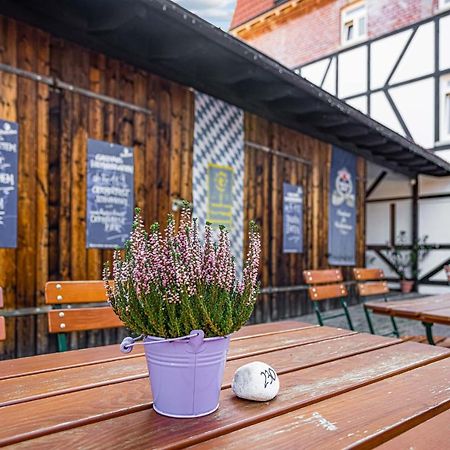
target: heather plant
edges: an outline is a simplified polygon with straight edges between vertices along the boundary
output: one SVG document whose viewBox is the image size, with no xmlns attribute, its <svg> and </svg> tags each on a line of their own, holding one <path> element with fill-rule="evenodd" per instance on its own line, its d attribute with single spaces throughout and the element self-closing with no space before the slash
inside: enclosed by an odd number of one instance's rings
<svg viewBox="0 0 450 450">
<path fill-rule="evenodd" d="M 114 252 L 112 276 L 115 283 L 109 284 L 110 272 L 109 265 L 105 266 L 103 277 L 109 300 L 114 311 L 131 331 L 138 334 L 171 338 L 186 335 L 195 329 L 202 329 L 207 337 L 228 335 L 242 327 L 250 317 L 258 294 L 259 286 L 257 281 L 260 253 L 260 237 L 256 224 L 251 221 L 249 232 L 249 247 L 241 279 L 237 276 L 235 261 L 230 250 L 229 233 L 222 225 L 219 229 L 217 242 L 213 236 L 213 230 L 208 222 L 205 227 L 204 242 L 200 240 L 197 220 L 192 218 L 190 210 L 186 207 L 182 210 L 179 227 L 176 231 L 174 216 L 169 215 L 164 233 L 160 231 L 159 223 L 155 223 L 146 232 L 139 209 L 137 209 L 131 234 L 123 252 L 119 250 Z"/>
</svg>

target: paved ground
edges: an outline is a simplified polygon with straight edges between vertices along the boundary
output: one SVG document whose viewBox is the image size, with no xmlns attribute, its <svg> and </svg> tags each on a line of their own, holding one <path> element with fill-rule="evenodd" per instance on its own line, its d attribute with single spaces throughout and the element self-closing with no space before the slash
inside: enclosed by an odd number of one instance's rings
<svg viewBox="0 0 450 450">
<path fill-rule="evenodd" d="M 413 320 L 398 319 L 397 317 L 396 321 L 401 335 L 425 335 L 425 330 L 421 322 Z M 362 305 L 349 306 L 349 309 L 354 327 L 356 331 L 368 332 L 369 331 Z M 375 314 L 371 314 L 372 322 L 374 326 L 376 334 L 383 334 L 392 331 L 391 320 L 387 317 Z M 325 325 L 345 328 L 349 328 L 345 316 L 325 321 Z M 436 336 L 445 336 L 450 337 L 450 326 L 434 325 L 433 328 L 433 334 Z M 316 324 L 317 320 L 315 314 L 310 314 L 298 317 L 297 320 Z"/>
</svg>

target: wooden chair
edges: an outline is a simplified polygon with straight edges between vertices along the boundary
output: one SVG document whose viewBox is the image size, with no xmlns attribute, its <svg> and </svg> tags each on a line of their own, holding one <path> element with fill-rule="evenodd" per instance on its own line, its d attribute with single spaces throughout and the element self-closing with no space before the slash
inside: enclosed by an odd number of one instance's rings
<svg viewBox="0 0 450 450">
<path fill-rule="evenodd" d="M 387 282 L 386 282 L 384 273 L 382 269 L 373 268 L 369 269 L 365 268 L 354 268 L 353 271 L 354 278 L 357 282 L 356 286 L 359 297 L 367 297 L 375 295 L 381 296 L 387 302 L 387 295 L 389 292 L 389 288 Z M 369 310 L 364 304 L 363 306 L 369 328 L 371 334 L 375 334 L 374 328 L 370 316 Z M 399 337 L 398 327 L 394 317 L 390 316 L 392 326 L 393 331 L 385 335 L 392 335 Z"/>
<path fill-rule="evenodd" d="M 346 300 L 348 293 L 347 289 L 343 282 L 343 277 L 340 269 L 328 269 L 326 270 L 305 270 L 303 274 L 305 282 L 309 285 L 308 291 L 309 297 L 313 302 L 315 312 L 319 323 L 322 327 L 324 321 L 335 318 L 345 316 L 347 320 L 350 330 L 354 330 L 353 324 L 351 319 Z M 323 316 L 319 306 L 320 301 L 334 298 L 339 298 L 342 307 L 345 312 L 342 313 Z"/>
<path fill-rule="evenodd" d="M 56 281 L 46 283 L 45 290 L 45 303 L 51 305 L 55 305 L 55 309 L 48 312 L 48 323 L 49 333 L 58 333 L 58 350 L 63 351 L 67 350 L 67 337 L 66 333 L 76 331 L 82 331 L 122 327 L 123 324 L 110 306 L 104 306 L 73 308 L 69 306 L 63 309 L 63 305 L 106 302 L 107 299 L 103 281 Z"/>
<path fill-rule="evenodd" d="M 5 320 L 4 316 L 0 316 L 0 341 L 2 341 L 6 339 L 6 329 Z M 3 291 L 1 287 L 0 288 L 0 308 L 3 308 Z"/>
</svg>

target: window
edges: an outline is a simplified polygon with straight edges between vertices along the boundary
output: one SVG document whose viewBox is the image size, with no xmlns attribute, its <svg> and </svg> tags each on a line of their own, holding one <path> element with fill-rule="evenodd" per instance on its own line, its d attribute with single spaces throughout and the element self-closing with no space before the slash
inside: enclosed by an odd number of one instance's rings
<svg viewBox="0 0 450 450">
<path fill-rule="evenodd" d="M 441 78 L 441 116 L 440 137 L 441 141 L 450 141 L 450 76 L 445 76 Z"/>
<path fill-rule="evenodd" d="M 367 36 L 367 20 L 366 5 L 360 2 L 342 10 L 341 15 L 341 41 L 342 45 L 349 45 L 364 40 Z"/>
<path fill-rule="evenodd" d="M 450 0 L 439 0 L 439 9 L 446 9 L 450 8 Z"/>
</svg>

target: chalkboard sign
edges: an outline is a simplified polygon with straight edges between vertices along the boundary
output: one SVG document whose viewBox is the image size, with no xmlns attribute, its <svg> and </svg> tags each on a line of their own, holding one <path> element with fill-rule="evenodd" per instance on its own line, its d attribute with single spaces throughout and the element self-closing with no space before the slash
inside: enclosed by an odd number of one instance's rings
<svg viewBox="0 0 450 450">
<path fill-rule="evenodd" d="M 283 253 L 303 253 L 303 190 L 301 186 L 283 183 Z"/>
<path fill-rule="evenodd" d="M 18 196 L 17 191 L 18 169 L 18 123 L 0 120 L 0 247 L 5 248 L 17 248 L 17 204 Z"/>
<path fill-rule="evenodd" d="M 208 192 L 207 215 L 207 221 L 216 226 L 223 225 L 230 229 L 232 228 L 233 200 L 233 168 L 229 166 L 222 166 L 215 164 L 208 164 Z"/>
<path fill-rule="evenodd" d="M 133 149 L 119 145 L 101 141 L 89 139 L 88 144 L 87 173 L 87 209 L 86 244 L 88 248 L 110 248 L 121 247 L 129 235 L 132 227 L 134 200 L 133 192 L 134 188 L 134 162 Z"/>
</svg>

